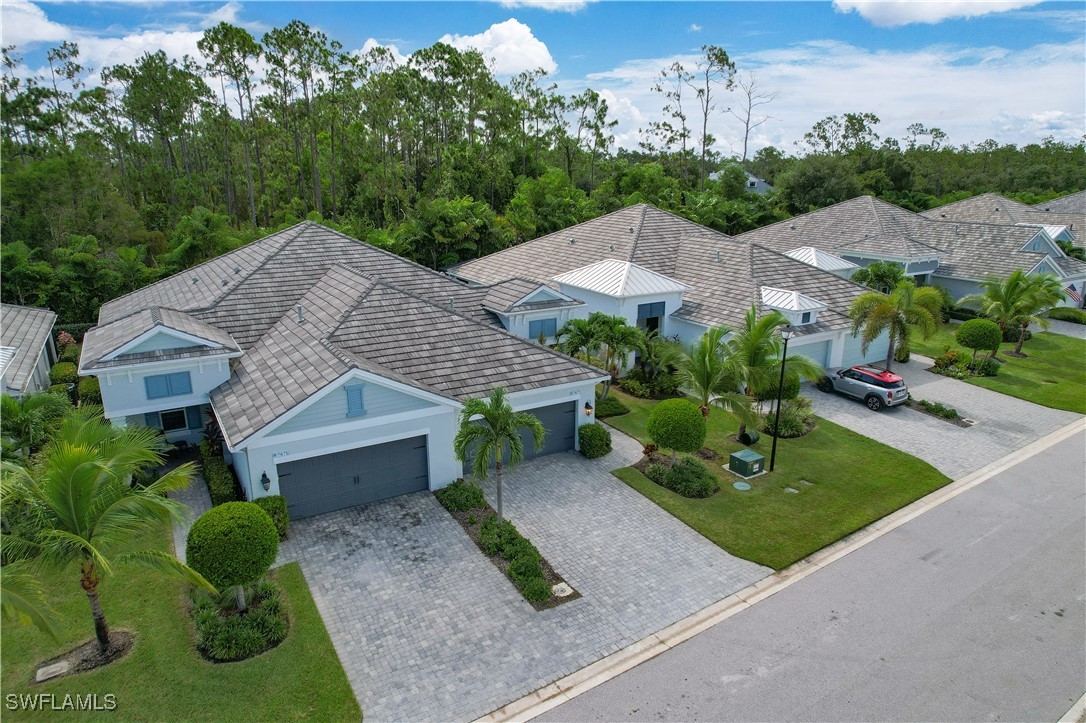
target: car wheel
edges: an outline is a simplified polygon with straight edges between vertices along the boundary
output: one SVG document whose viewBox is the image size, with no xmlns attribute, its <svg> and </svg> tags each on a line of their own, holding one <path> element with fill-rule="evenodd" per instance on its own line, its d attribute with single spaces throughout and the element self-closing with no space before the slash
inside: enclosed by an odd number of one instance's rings
<svg viewBox="0 0 1086 723">
<path fill-rule="evenodd" d="M 883 404 L 882 400 L 878 396 L 874 395 L 870 395 L 865 398 L 866 404 L 870 410 L 877 412 L 882 408 Z"/>
<path fill-rule="evenodd" d="M 828 377 L 824 377 L 817 382 L 817 388 L 824 393 L 828 393 L 833 391 L 833 385 L 831 381 Z"/>
</svg>

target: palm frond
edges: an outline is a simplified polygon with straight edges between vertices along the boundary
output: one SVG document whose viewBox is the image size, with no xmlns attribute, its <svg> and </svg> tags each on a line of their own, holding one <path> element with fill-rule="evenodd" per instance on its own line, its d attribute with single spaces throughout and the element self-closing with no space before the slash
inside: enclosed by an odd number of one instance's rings
<svg viewBox="0 0 1086 723">
<path fill-rule="evenodd" d="M 0 567 L 0 613 L 6 621 L 21 624 L 31 624 L 54 640 L 58 639 L 56 619 L 46 600 L 45 591 L 39 579 L 27 565 L 20 563 L 11 563 Z"/>
<path fill-rule="evenodd" d="M 116 557 L 116 562 L 135 564 L 162 573 L 178 576 L 197 587 L 213 595 L 217 595 L 219 591 L 199 573 L 180 561 L 174 556 L 162 551 L 150 550 L 125 553 Z"/>
</svg>

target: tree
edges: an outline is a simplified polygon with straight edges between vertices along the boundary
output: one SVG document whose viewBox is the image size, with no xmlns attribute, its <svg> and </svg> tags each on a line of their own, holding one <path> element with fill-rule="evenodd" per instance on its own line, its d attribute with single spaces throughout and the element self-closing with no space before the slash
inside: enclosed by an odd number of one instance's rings
<svg viewBox="0 0 1086 723">
<path fill-rule="evenodd" d="M 458 460 L 465 461 L 472 455 L 472 474 L 477 479 L 487 479 L 490 466 L 494 465 L 497 487 L 497 517 L 500 524 L 503 518 L 503 473 L 506 462 L 511 467 L 524 460 L 524 444 L 520 432 L 523 428 L 529 430 L 537 451 L 542 449 L 546 432 L 541 421 L 531 413 L 514 411 L 503 388 L 497 387 L 491 391 L 488 399 L 476 398 L 467 400 L 460 414 L 458 431 L 454 439 L 454 451 Z"/>
<path fill-rule="evenodd" d="M 72 407 L 70 399 L 66 395 L 50 392 L 38 392 L 15 398 L 5 394 L 0 399 L 0 430 L 3 436 L 5 446 L 10 445 L 20 450 L 23 460 L 29 460 L 31 454 L 38 451 L 56 428 L 64 416 Z"/>
<path fill-rule="evenodd" d="M 629 325 L 624 317 L 613 315 L 606 315 L 601 312 L 594 312 L 588 319 L 595 326 L 597 339 L 603 345 L 605 369 L 611 374 L 612 383 L 617 381 L 625 365 L 626 357 L 632 352 L 637 349 L 643 334 L 639 328 Z"/>
<path fill-rule="evenodd" d="M 270 515 L 255 503 L 236 501 L 217 505 L 200 516 L 191 527 L 186 540 L 186 559 L 189 565 L 213 585 L 221 589 L 233 589 L 238 611 L 247 610 L 246 587 L 260 580 L 274 562 L 278 551 L 278 533 Z"/>
<path fill-rule="evenodd" d="M 747 161 L 750 135 L 752 131 L 772 118 L 767 114 L 762 114 L 759 108 L 772 102 L 777 98 L 778 92 L 766 92 L 759 88 L 755 73 L 751 70 L 745 78 L 740 78 L 737 82 L 742 92 L 742 105 L 739 109 L 729 108 L 728 112 L 743 125 L 743 148 L 741 163 L 745 166 Z"/>
<path fill-rule="evenodd" d="M 576 318 L 568 320 L 558 332 L 558 350 L 566 354 L 575 357 L 582 355 L 587 358 L 595 357 L 599 353 L 601 344 L 597 327 L 593 320 L 589 318 Z"/>
<path fill-rule="evenodd" d="M 750 398 L 744 393 L 737 391 L 738 384 L 732 375 L 733 370 L 728 363 L 728 349 L 725 340 L 730 332 L 726 327 L 712 327 L 675 361 L 682 386 L 696 397 L 702 416 L 709 418 L 711 405 L 721 407 L 737 418 L 743 425 L 754 424 L 756 420 Z"/>
<path fill-rule="evenodd" d="M 131 549 L 133 543 L 157 524 L 180 516 L 182 505 L 165 494 L 186 487 L 193 477 L 193 466 L 186 462 L 145 487 L 131 484 L 133 474 L 162 464 L 164 440 L 156 430 L 144 427 L 115 428 L 102 418 L 100 408 L 84 407 L 68 413 L 32 468 L 3 462 L 2 492 L 4 502 L 28 505 L 33 529 L 22 537 L 6 537 L 4 550 L 38 565 L 46 565 L 61 571 L 78 562 L 81 586 L 88 598 L 99 650 L 105 654 L 111 647 L 109 628 L 99 600 L 99 585 L 104 575 L 112 574 L 117 565 L 130 562 L 181 576 L 200 586 L 215 591 L 203 577 L 164 551 Z"/>
<path fill-rule="evenodd" d="M 655 381 L 660 375 L 668 374 L 671 367 L 675 365 L 682 353 L 681 347 L 676 343 L 660 335 L 659 330 L 653 330 L 641 334 L 637 347 L 637 363 L 647 382 Z"/>
<path fill-rule="evenodd" d="M 714 45 L 703 45 L 701 49 L 703 57 L 698 61 L 695 72 L 686 78 L 686 82 L 694 89 L 701 113 L 701 117 L 699 183 L 699 188 L 704 190 L 707 173 L 706 165 L 708 148 L 715 140 L 708 132 L 709 119 L 716 106 L 716 98 L 715 91 L 719 89 L 730 90 L 734 87 L 735 66 L 724 49 Z"/>
<path fill-rule="evenodd" d="M 1018 268 L 1005 279 L 990 277 L 980 283 L 981 293 L 968 296 L 962 299 L 959 304 L 980 309 L 983 314 L 997 323 L 1004 335 L 1012 326 L 1017 326 L 1020 332 L 1015 349 L 1008 353 L 1013 356 L 1024 356 L 1021 351 L 1030 323 L 1037 323 L 1042 329 L 1048 329 L 1049 321 L 1039 314 L 1047 309 L 1058 304 L 1063 299 L 1063 287 L 1055 276 L 1049 274 L 1029 275 Z"/>
<path fill-rule="evenodd" d="M 777 183 L 786 206 L 792 213 L 803 213 L 851 199 L 861 195 L 862 189 L 852 163 L 848 159 L 832 155 L 811 155 L 798 160 L 789 171 L 778 178 Z"/>
<path fill-rule="evenodd" d="M 646 430 L 656 444 L 672 451 L 671 461 L 674 466 L 677 452 L 693 453 L 699 450 L 703 444 L 707 433 L 706 419 L 695 404 L 685 399 L 668 399 L 657 404 L 650 414 Z"/>
<path fill-rule="evenodd" d="M 851 280 L 883 293 L 890 293 L 905 277 L 904 271 L 900 264 L 883 261 L 877 261 L 867 266 L 859 269 L 853 273 Z"/>
<path fill-rule="evenodd" d="M 861 351 L 865 355 L 871 343 L 885 333 L 890 335 L 885 368 L 890 371 L 897 347 L 909 349 L 909 340 L 915 328 L 925 339 L 933 335 L 940 325 L 942 304 L 942 296 L 938 291 L 930 287 L 917 288 L 911 279 L 901 280 L 890 294 L 872 291 L 862 293 L 853 300 L 848 313 L 852 321 L 851 334 L 861 333 Z"/>
<path fill-rule="evenodd" d="M 973 353 L 972 361 L 975 362 L 977 350 L 987 350 L 993 353 L 997 351 L 1002 340 L 1002 332 L 997 324 L 991 320 L 978 318 L 968 320 L 961 324 L 955 332 L 955 336 L 958 342 L 967 348 L 972 349 Z"/>
</svg>

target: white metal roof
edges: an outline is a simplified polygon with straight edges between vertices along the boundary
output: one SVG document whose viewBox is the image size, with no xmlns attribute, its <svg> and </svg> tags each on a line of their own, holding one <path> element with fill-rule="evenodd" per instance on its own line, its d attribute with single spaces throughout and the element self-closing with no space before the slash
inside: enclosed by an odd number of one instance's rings
<svg viewBox="0 0 1086 723">
<path fill-rule="evenodd" d="M 0 374 L 2 374 L 7 365 L 18 350 L 14 347 L 8 347 L 4 346 L 0 348 Z"/>
<path fill-rule="evenodd" d="M 762 303 L 771 308 L 784 311 L 814 311 L 826 309 L 827 305 L 813 298 L 797 292 L 762 285 L 760 289 Z"/>
<path fill-rule="evenodd" d="M 820 269 L 828 271 L 835 271 L 860 268 L 859 266 L 838 256 L 829 253 L 816 248 L 807 246 L 794 249 L 786 253 L 789 257 Z"/>
<path fill-rule="evenodd" d="M 615 297 L 631 297 L 665 293 L 683 292 L 692 288 L 666 276 L 656 273 L 634 263 L 612 259 L 607 259 L 597 263 L 582 267 L 552 278 L 557 283 L 608 295 Z"/>
</svg>

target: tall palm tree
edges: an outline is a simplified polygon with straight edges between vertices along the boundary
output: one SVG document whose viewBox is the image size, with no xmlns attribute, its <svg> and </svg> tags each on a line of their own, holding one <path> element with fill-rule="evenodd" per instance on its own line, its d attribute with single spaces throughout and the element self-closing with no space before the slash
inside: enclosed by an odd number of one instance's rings
<svg viewBox="0 0 1086 723">
<path fill-rule="evenodd" d="M 711 327 L 706 333 L 677 359 L 676 363 L 682 386 L 695 398 L 704 417 L 709 418 L 711 406 L 721 407 L 737 418 L 742 425 L 754 424 L 756 416 L 754 412 L 751 398 L 736 389 L 737 385 L 727 361 L 725 339 L 730 332 L 726 327 Z"/>
<path fill-rule="evenodd" d="M 752 305 L 745 314 L 743 326 L 733 334 L 726 344 L 726 353 L 728 373 L 736 386 L 735 390 L 749 396 L 753 402 L 758 391 L 772 387 L 777 384 L 781 375 L 781 359 L 784 343 L 779 330 L 789 324 L 788 319 L 776 310 L 759 318 L 756 307 Z M 786 376 L 796 376 L 813 381 L 821 378 L 823 371 L 819 364 L 802 354 L 790 354 L 784 362 L 784 372 Z M 739 437 L 746 433 L 746 424 L 740 419 Z"/>
<path fill-rule="evenodd" d="M 1014 271 L 1005 279 L 991 276 L 980 283 L 981 293 L 964 297 L 958 305 L 979 308 L 983 314 L 997 323 L 1003 332 L 1013 326 L 1019 326 L 1020 332 L 1016 347 L 1011 354 L 1015 356 L 1023 356 L 1021 350 L 1030 323 L 1037 323 L 1043 330 L 1048 328 L 1048 320 L 1039 314 L 1060 302 L 1064 294 L 1062 285 L 1056 277 L 1050 274 L 1028 275 L 1020 269 Z M 995 356 L 994 350 L 990 356 Z"/>
<path fill-rule="evenodd" d="M 503 518 L 503 473 L 505 465 L 512 466 L 524 460 L 524 445 L 520 433 L 520 429 L 529 429 L 537 452 L 542 448 L 546 432 L 541 421 L 531 413 L 514 411 L 504 389 L 498 386 L 491 391 L 488 399 L 476 398 L 467 400 L 460 414 L 458 431 L 454 440 L 454 450 L 458 460 L 465 462 L 469 454 L 474 454 L 472 462 L 472 474 L 477 479 L 486 479 L 491 465 L 495 468 L 497 487 L 497 514 L 499 524 Z"/>
<path fill-rule="evenodd" d="M 49 392 L 37 392 L 18 399 L 4 394 L 0 399 L 0 431 L 5 439 L 5 443 L 21 451 L 23 459 L 28 459 L 30 454 L 37 451 L 45 441 L 67 411 L 73 407 L 67 395 Z"/>
<path fill-rule="evenodd" d="M 612 378 L 612 383 L 617 381 L 622 371 L 623 363 L 627 356 L 637 348 L 644 333 L 639 328 L 630 325 L 624 317 L 619 316 L 603 315 L 598 312 L 592 315 L 595 319 L 590 318 L 596 326 L 598 340 L 603 345 L 605 369 L 609 372 Z"/>
<path fill-rule="evenodd" d="M 5 553 L 31 564 L 63 569 L 74 563 L 79 563 L 80 583 L 88 598 L 99 648 L 104 653 L 111 647 L 109 628 L 99 600 L 99 585 L 103 575 L 112 574 L 116 565 L 129 562 L 180 575 L 199 586 L 215 591 L 200 575 L 167 553 L 150 550 L 121 551 L 156 523 L 177 517 L 183 505 L 166 497 L 165 493 L 185 487 L 192 479 L 192 464 L 180 465 L 144 488 L 131 485 L 133 473 L 162 464 L 163 439 L 156 430 L 139 426 L 118 430 L 103 419 L 99 407 L 85 407 L 69 412 L 30 468 L 4 461 L 0 497 L 4 504 L 15 503 L 29 506 L 32 522 L 31 531 L 20 536 L 5 536 Z"/>
<path fill-rule="evenodd" d="M 917 288 L 912 280 L 906 279 L 899 282 L 890 294 L 872 291 L 862 293 L 853 300 L 848 313 L 852 321 L 851 334 L 861 333 L 861 350 L 865 355 L 871 343 L 885 332 L 889 334 L 889 342 L 885 369 L 890 370 L 897 346 L 908 348 L 910 337 L 914 328 L 925 338 L 930 337 L 941 325 L 942 295 L 932 287 Z"/>
</svg>

